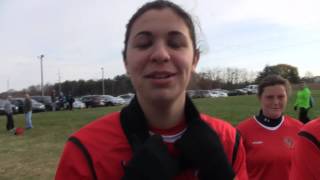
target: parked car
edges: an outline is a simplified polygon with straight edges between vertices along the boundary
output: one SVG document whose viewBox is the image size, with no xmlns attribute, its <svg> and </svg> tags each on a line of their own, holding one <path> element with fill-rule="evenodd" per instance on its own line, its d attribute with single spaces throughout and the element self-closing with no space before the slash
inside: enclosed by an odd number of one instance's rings
<svg viewBox="0 0 320 180">
<path fill-rule="evenodd" d="M 187 93 L 190 98 L 194 98 L 195 92 L 195 90 L 187 90 Z"/>
<path fill-rule="evenodd" d="M 245 89 L 247 92 L 247 94 L 257 94 L 258 92 L 258 85 L 257 85 L 251 84 L 253 85 L 249 85 L 242 89 Z"/>
<path fill-rule="evenodd" d="M 5 110 L 4 108 L 5 102 L 8 100 L 0 99 L 0 100 L 0 114 L 5 114 Z M 11 105 L 13 113 L 17 113 L 18 111 L 18 107 L 15 105 L 11 103 Z"/>
<path fill-rule="evenodd" d="M 193 98 L 203 98 L 214 97 L 210 92 L 209 90 L 195 90 L 193 96 Z"/>
<path fill-rule="evenodd" d="M 31 99 L 32 107 L 32 111 L 35 112 L 42 112 L 46 111 L 45 105 L 33 99 Z M 16 105 L 18 108 L 18 112 L 23 113 L 24 101 L 26 99 L 22 98 L 12 98 L 11 101 L 11 103 Z"/>
<path fill-rule="evenodd" d="M 41 103 L 33 99 L 31 99 L 32 107 L 32 111 L 35 112 L 43 112 L 47 110 L 44 104 Z"/>
<path fill-rule="evenodd" d="M 51 96 L 31 96 L 31 98 L 45 105 L 46 110 L 52 110 L 52 101 Z"/>
<path fill-rule="evenodd" d="M 227 93 L 221 90 L 210 90 L 210 94 L 211 93 L 213 97 L 226 97 L 229 95 Z"/>
<path fill-rule="evenodd" d="M 82 109 L 86 107 L 85 103 L 81 102 L 79 99 L 75 99 L 75 101 L 73 103 L 73 108 L 80 109 Z"/>
<path fill-rule="evenodd" d="M 134 96 L 134 94 L 132 93 L 126 93 L 128 94 L 123 94 L 116 97 L 121 98 L 126 102 L 123 104 L 129 104 L 133 98 Z"/>
<path fill-rule="evenodd" d="M 121 99 L 123 98 L 116 97 L 109 95 L 102 95 L 102 96 L 104 99 L 105 105 L 108 106 L 112 106 L 125 104 L 125 100 Z"/>
<path fill-rule="evenodd" d="M 100 107 L 105 106 L 105 102 L 103 97 L 100 95 L 89 95 L 81 97 L 81 101 L 85 104 L 86 108 L 93 107 Z"/>
<path fill-rule="evenodd" d="M 18 113 L 23 113 L 24 102 L 24 98 L 12 98 L 11 97 L 10 102 L 18 107 Z"/>
<path fill-rule="evenodd" d="M 236 90 L 231 90 L 228 92 L 228 96 L 233 96 L 246 95 L 247 93 L 245 90 L 241 89 L 234 89 Z"/>
</svg>

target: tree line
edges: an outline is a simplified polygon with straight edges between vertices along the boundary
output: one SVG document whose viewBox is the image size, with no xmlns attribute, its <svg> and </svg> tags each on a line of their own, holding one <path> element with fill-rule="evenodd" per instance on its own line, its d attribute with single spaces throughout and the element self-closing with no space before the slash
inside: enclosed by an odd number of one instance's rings
<svg viewBox="0 0 320 180">
<path fill-rule="evenodd" d="M 298 72 L 298 68 L 287 64 L 272 65 L 274 66 L 266 65 L 261 72 L 250 72 L 245 69 L 237 68 L 215 68 L 204 70 L 201 72 L 192 74 L 192 77 L 188 89 L 196 90 L 197 89 L 214 89 L 218 88 L 229 89 L 241 88 L 249 84 L 257 84 L 266 76 L 270 74 L 277 74 L 287 79 L 292 83 L 298 83 L 301 79 Z M 44 94 L 50 96 L 53 91 L 58 92 L 63 92 L 64 95 L 80 96 L 94 94 L 102 94 L 103 88 L 106 95 L 107 94 L 115 96 L 131 92 L 135 92 L 129 77 L 125 74 L 118 75 L 113 78 L 104 79 L 102 84 L 102 79 L 96 80 L 91 79 L 89 80 L 72 80 L 74 81 L 67 80 L 61 83 L 49 84 L 44 84 Z M 41 95 L 41 89 L 40 85 L 33 85 L 25 89 L 18 91 L 10 90 L 9 92 L 1 93 L 0 95 L 2 98 L 9 95 L 16 96 L 23 96 L 26 91 L 31 95 Z M 304 80 L 308 80 L 306 76 Z M 104 88 L 102 86 L 104 83 Z"/>
</svg>

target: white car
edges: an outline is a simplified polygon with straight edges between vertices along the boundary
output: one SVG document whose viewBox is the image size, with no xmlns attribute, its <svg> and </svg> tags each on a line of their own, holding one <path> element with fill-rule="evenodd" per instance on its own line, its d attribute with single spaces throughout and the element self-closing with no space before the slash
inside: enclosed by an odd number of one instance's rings
<svg viewBox="0 0 320 180">
<path fill-rule="evenodd" d="M 73 103 L 73 108 L 80 109 L 82 109 L 86 107 L 85 105 L 86 104 L 77 99 L 75 99 L 75 101 Z"/>
<path fill-rule="evenodd" d="M 125 100 L 121 99 L 123 98 L 116 97 L 109 95 L 102 95 L 103 98 L 105 103 L 105 106 L 113 106 L 125 104 Z"/>
<path fill-rule="evenodd" d="M 227 93 L 219 90 L 211 90 L 210 92 L 212 95 L 212 97 L 226 97 L 229 95 Z"/>
<path fill-rule="evenodd" d="M 257 94 L 258 92 L 258 85 L 252 84 L 254 85 L 249 85 L 244 88 L 247 92 L 249 94 Z"/>
<path fill-rule="evenodd" d="M 123 104 L 129 104 L 133 98 L 134 96 L 134 94 L 132 93 L 129 93 L 125 94 L 117 96 L 117 97 L 122 99 L 126 102 Z"/>
</svg>

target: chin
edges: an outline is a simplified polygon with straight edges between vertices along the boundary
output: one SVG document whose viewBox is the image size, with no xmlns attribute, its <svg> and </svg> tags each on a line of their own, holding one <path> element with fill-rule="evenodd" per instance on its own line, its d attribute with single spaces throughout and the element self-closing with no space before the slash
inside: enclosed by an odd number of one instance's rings
<svg viewBox="0 0 320 180">
<path fill-rule="evenodd" d="M 152 99 L 159 101 L 171 101 L 177 98 L 175 97 L 177 96 L 172 95 L 172 93 L 156 93 L 152 95 L 151 98 Z"/>
<path fill-rule="evenodd" d="M 181 94 L 182 93 L 175 93 L 171 90 L 159 90 L 154 92 L 149 95 L 150 98 L 148 98 L 153 100 L 151 101 L 155 101 L 159 103 L 162 102 L 171 102 L 177 100 Z"/>
<path fill-rule="evenodd" d="M 278 118 L 283 114 L 281 113 L 274 113 L 270 115 L 273 117 L 269 117 L 273 119 Z"/>
</svg>

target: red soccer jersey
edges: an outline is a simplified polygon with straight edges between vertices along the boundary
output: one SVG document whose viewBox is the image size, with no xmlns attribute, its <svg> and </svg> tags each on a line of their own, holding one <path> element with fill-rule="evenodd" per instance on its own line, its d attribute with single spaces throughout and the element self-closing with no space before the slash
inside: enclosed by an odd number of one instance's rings
<svg viewBox="0 0 320 180">
<path fill-rule="evenodd" d="M 245 148 L 246 152 L 246 161 L 248 173 L 249 180 L 285 180 L 289 179 L 289 175 L 291 164 L 291 156 L 295 142 L 298 136 L 297 134 L 301 127 L 302 127 L 302 123 L 288 116 L 283 116 L 281 122 L 278 126 L 274 127 L 269 127 L 265 126 L 256 120 L 256 118 L 254 117 L 249 118 L 238 125 L 238 129 L 243 138 Z"/>
<path fill-rule="evenodd" d="M 318 119 L 311 121 L 304 126 L 299 134 L 300 135 L 297 141 L 296 146 L 293 153 L 293 161 L 291 170 L 290 175 L 290 180 L 319 180 L 320 176 L 320 117 Z"/>
<path fill-rule="evenodd" d="M 119 180 L 124 174 L 123 168 L 122 164 L 130 161 L 132 155 L 132 151 L 124 132 L 120 123 L 120 113 L 117 112 L 101 118 L 81 129 L 73 135 L 79 139 L 86 147 L 91 156 L 98 179 Z M 89 180 L 93 179 L 91 172 L 85 157 L 79 148 L 74 144 L 70 142 L 67 142 L 57 170 L 55 179 L 58 180 L 66 179 L 71 180 L 76 180 L 80 179 L 85 180 Z M 227 156 L 231 163 L 233 155 L 233 150 L 235 142 L 236 130 L 229 124 L 221 120 L 205 115 L 201 115 L 201 119 L 216 131 L 220 138 Z M 247 175 L 245 161 L 245 153 L 242 140 L 240 140 L 239 146 L 233 166 L 234 171 L 238 180 L 248 180 Z M 196 180 L 197 178 L 195 171 L 185 171 L 173 179 L 178 180 Z M 174 134 L 170 134 L 174 137 L 179 136 L 179 132 Z M 166 144 L 170 146 L 169 149 L 173 148 L 172 144 L 168 143 Z"/>
</svg>

